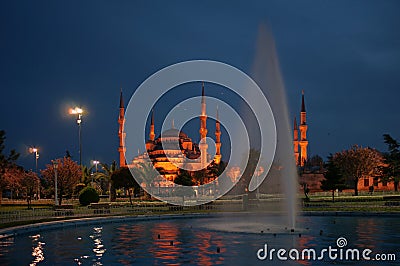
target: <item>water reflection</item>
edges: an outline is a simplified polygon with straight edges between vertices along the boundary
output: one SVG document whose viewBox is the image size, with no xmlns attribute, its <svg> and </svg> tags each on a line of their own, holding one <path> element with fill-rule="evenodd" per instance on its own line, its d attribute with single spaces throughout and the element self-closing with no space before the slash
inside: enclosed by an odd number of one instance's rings
<svg viewBox="0 0 400 266">
<path fill-rule="evenodd" d="M 93 241 L 93 252 L 95 257 L 93 259 L 94 264 L 92 265 L 104 265 L 101 263 L 101 259 L 106 250 L 104 247 L 102 240 L 102 233 L 103 227 L 94 227 L 93 230 L 93 234 L 89 236 Z"/>
<path fill-rule="evenodd" d="M 378 226 L 375 220 L 373 219 L 358 219 L 357 225 L 356 228 L 356 234 L 358 235 L 356 239 L 360 240 L 361 239 L 363 241 L 357 241 L 356 246 L 361 249 L 365 249 L 367 248 L 373 250 L 375 250 L 376 244 L 378 244 L 376 237 L 376 236 L 378 232 Z"/>
<path fill-rule="evenodd" d="M 74 260 L 77 265 L 88 265 L 90 260 L 91 265 L 104 265 L 102 260 L 106 250 L 103 238 L 103 227 L 92 227 L 88 237 L 82 237 L 79 233 L 79 236 L 75 237 L 77 245 L 75 250 L 70 250 L 70 252 L 77 252 L 81 253 L 81 254 L 87 250 L 92 252 L 92 255 L 81 255 L 75 258 Z M 86 249 L 87 245 L 91 245 L 91 250 Z M 91 239 L 91 241 L 87 241 L 87 239 Z"/>
<path fill-rule="evenodd" d="M 0 239 L 0 265 L 1 263 L 1 258 L 6 257 L 9 252 L 10 252 L 10 247 L 11 249 L 14 244 L 14 237 L 12 237 L 8 238 Z"/>
<path fill-rule="evenodd" d="M 43 248 L 45 244 L 45 243 L 40 241 L 42 237 L 41 236 L 40 234 L 30 236 L 31 240 L 32 238 L 32 255 L 33 259 L 30 265 L 33 266 L 37 265 L 39 262 L 44 261 L 45 258 Z"/>
<path fill-rule="evenodd" d="M 221 238 L 214 232 L 203 232 L 195 232 L 195 240 L 197 243 L 198 249 L 197 258 L 196 262 L 200 265 L 207 265 L 222 264 L 223 260 L 223 257 L 218 255 L 220 253 L 225 253 L 227 250 Z M 217 251 L 218 248 L 218 253 Z"/>
<path fill-rule="evenodd" d="M 207 229 L 204 225 L 220 224 L 221 220 L 217 218 L 135 221 L 124 223 L 107 224 L 95 227 L 91 226 L 73 227 L 44 231 L 37 235 L 30 236 L 24 235 L 18 235 L 13 239 L 1 240 L 0 245 L 0 265 L 38 265 L 42 264 L 55 265 L 128 265 L 136 264 L 149 265 L 168 264 L 213 265 L 217 264 L 236 265 L 253 265 L 259 263 L 278 265 L 323 265 L 329 261 L 293 261 L 279 262 L 275 256 L 275 261 L 259 261 L 256 256 L 257 250 L 267 243 L 269 248 L 283 248 L 287 249 L 294 248 L 300 250 L 313 248 L 320 250 L 329 246 L 336 247 L 336 239 L 341 236 L 347 238 L 350 247 L 367 248 L 377 251 L 395 252 L 400 249 L 400 226 L 398 218 L 376 217 L 371 218 L 357 217 L 307 217 L 299 221 L 299 228 L 307 228 L 302 233 L 301 237 L 297 234 L 248 233 L 213 230 Z M 251 217 L 247 216 L 240 219 L 246 220 L 250 225 L 255 223 Z M 345 264 L 354 265 L 360 265 L 350 261 Z M 324 234 L 319 234 L 322 229 Z"/>
<path fill-rule="evenodd" d="M 153 228 L 152 233 L 153 237 L 157 235 L 157 239 L 154 243 L 154 246 L 151 246 L 149 249 L 150 256 L 162 260 L 176 261 L 179 256 L 181 252 L 180 246 L 181 242 L 177 240 L 180 234 L 180 230 L 172 223 L 168 222 L 166 223 L 162 223 L 157 226 Z M 160 239 L 158 239 L 158 235 L 160 235 Z"/>
<path fill-rule="evenodd" d="M 149 236 L 148 231 L 143 224 L 120 224 L 115 228 L 114 233 L 111 239 L 111 248 L 118 257 L 117 262 L 124 265 L 131 265 L 133 260 L 134 262 L 137 258 L 141 256 L 142 250 L 146 243 Z"/>
<path fill-rule="evenodd" d="M 298 245 L 298 250 L 302 250 L 312 248 L 316 248 L 316 244 L 312 242 L 316 239 L 312 236 L 308 235 L 301 235 L 301 237 L 299 237 L 297 241 Z M 297 262 L 302 265 L 311 265 L 311 260 L 298 260 Z"/>
</svg>

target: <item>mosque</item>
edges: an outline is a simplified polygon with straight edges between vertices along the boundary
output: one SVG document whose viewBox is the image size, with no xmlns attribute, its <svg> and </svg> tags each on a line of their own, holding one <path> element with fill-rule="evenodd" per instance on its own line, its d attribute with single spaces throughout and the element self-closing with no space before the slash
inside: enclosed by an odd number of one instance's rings
<svg viewBox="0 0 400 266">
<path fill-rule="evenodd" d="M 167 180 L 173 182 L 183 168 L 188 170 L 192 177 L 194 184 L 199 185 L 210 182 L 217 177 L 212 175 L 207 175 L 200 180 L 196 180 L 194 173 L 197 169 L 202 169 L 206 167 L 211 159 L 210 154 L 208 154 L 208 145 L 205 140 L 208 132 L 207 127 L 206 99 L 205 97 L 204 82 L 202 85 L 202 92 L 200 122 L 200 127 L 199 131 L 201 140 L 199 144 L 195 142 L 185 133 L 175 128 L 173 122 L 170 129 L 166 130 L 157 138 L 155 138 L 154 111 L 152 111 L 151 121 L 149 133 L 149 138 L 146 142 L 146 152 L 138 155 L 133 159 L 129 165 L 126 164 L 125 154 L 126 148 L 124 144 L 125 133 L 123 132 L 125 119 L 124 116 L 124 106 L 122 90 L 120 96 L 120 109 L 118 122 L 119 124 L 119 147 L 120 167 L 133 167 L 139 163 L 144 162 L 146 157 L 150 158 L 153 165 L 163 176 Z M 217 111 L 217 116 L 215 130 L 215 154 L 211 166 L 218 166 L 221 162 L 222 157 L 221 152 L 221 131 Z M 179 142 L 179 148 L 175 145 Z"/>
<path fill-rule="evenodd" d="M 183 168 L 188 169 L 193 179 L 194 184 L 199 185 L 210 182 L 217 177 L 209 175 L 203 178 L 201 182 L 195 180 L 194 173 L 197 169 L 203 169 L 211 159 L 208 153 L 208 145 L 205 141 L 208 132 L 207 127 L 206 101 L 205 96 L 204 83 L 203 81 L 202 86 L 201 113 L 199 116 L 200 120 L 200 126 L 199 131 L 201 140 L 199 144 L 193 141 L 188 135 L 174 127 L 173 122 L 170 129 L 166 130 L 157 138 L 155 138 L 154 111 L 152 111 L 151 121 L 148 140 L 146 142 L 146 152 L 138 155 L 127 164 L 125 156 L 126 148 L 124 144 L 125 135 L 124 130 L 125 112 L 122 89 L 120 95 L 119 116 L 118 120 L 119 128 L 118 134 L 119 138 L 119 155 L 120 167 L 134 167 L 140 163 L 144 162 L 147 157 L 150 159 L 154 167 L 163 175 L 164 179 L 173 182 Z M 302 99 L 300 117 L 300 126 L 297 125 L 296 118 L 294 120 L 294 136 L 293 140 L 294 150 L 294 156 L 296 163 L 299 167 L 303 167 L 307 159 L 307 148 L 308 144 L 307 135 L 306 110 L 305 109 L 304 92 L 302 92 Z M 216 117 L 215 138 L 216 152 L 211 165 L 216 166 L 220 165 L 222 159 L 221 150 L 221 133 L 220 124 L 217 111 Z M 179 149 L 175 144 L 179 142 Z"/>
</svg>

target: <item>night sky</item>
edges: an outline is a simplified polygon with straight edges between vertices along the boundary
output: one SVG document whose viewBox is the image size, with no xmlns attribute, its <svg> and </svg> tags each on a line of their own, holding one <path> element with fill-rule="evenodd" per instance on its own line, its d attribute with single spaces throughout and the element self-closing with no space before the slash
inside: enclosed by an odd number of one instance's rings
<svg viewBox="0 0 400 266">
<path fill-rule="evenodd" d="M 309 153 L 324 156 L 357 144 L 386 150 L 381 134 L 388 133 L 400 140 L 398 110 L 400 91 L 400 1 L 256 1 L 249 3 L 233 4 L 228 1 L 156 1 L 151 4 L 140 1 L 2 1 L 0 9 L 0 63 L 1 113 L 0 128 L 7 132 L 6 148 L 15 148 L 22 154 L 18 163 L 29 169 L 34 167 L 33 155 L 27 154 L 27 148 L 34 145 L 40 148 L 39 169 L 52 159 L 64 156 L 66 149 L 78 161 L 78 129 L 74 118 L 67 114 L 68 107 L 79 105 L 87 111 L 83 118 L 83 163 L 95 159 L 108 163 L 118 159 L 117 123 L 120 87 L 124 89 L 125 104 L 137 87 L 150 75 L 166 66 L 186 60 L 205 59 L 220 61 L 233 65 L 250 75 L 254 60 L 258 29 L 261 23 L 269 24 L 274 36 L 282 73 L 286 88 L 290 113 L 299 119 L 301 89 L 305 89 L 308 124 Z M 192 138 L 197 141 L 198 134 Z"/>
</svg>

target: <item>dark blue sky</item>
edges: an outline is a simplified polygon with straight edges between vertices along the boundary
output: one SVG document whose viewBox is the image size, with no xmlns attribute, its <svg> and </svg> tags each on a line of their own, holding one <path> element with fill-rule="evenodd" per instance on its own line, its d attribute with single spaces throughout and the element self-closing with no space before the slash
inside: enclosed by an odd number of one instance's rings
<svg viewBox="0 0 400 266">
<path fill-rule="evenodd" d="M 268 23 L 274 35 L 292 116 L 297 115 L 300 108 L 301 89 L 305 89 L 309 128 L 310 153 L 324 156 L 356 144 L 386 149 L 381 135 L 387 132 L 400 139 L 398 111 L 400 76 L 400 1 L 260 1 L 236 3 L 217 1 L 190 2 L 186 1 L 157 1 L 150 4 L 140 1 L 50 1 L 2 1 L 0 9 L 0 86 L 2 94 L 0 109 L 1 115 L 0 128 L 7 131 L 7 147 L 17 149 L 22 155 L 19 163 L 28 168 L 33 168 L 33 156 L 26 153 L 26 148 L 33 144 L 40 148 L 39 168 L 54 158 L 63 156 L 68 149 L 77 161 L 77 127 L 74 119 L 66 114 L 68 106 L 77 104 L 89 111 L 84 117 L 83 132 L 83 162 L 95 159 L 109 163 L 117 158 L 117 126 L 119 87 L 123 88 L 126 101 L 138 85 L 156 71 L 171 64 L 187 60 L 208 59 L 220 61 L 233 65 L 250 75 L 255 53 L 257 34 L 260 23 Z"/>
</svg>

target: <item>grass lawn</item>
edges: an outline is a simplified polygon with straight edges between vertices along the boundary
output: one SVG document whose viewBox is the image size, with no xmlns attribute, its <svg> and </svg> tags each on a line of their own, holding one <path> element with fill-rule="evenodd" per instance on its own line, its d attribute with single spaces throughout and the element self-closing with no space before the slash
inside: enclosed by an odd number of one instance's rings
<svg viewBox="0 0 400 266">
<path fill-rule="evenodd" d="M 208 206 L 213 208 L 202 208 L 205 206 L 183 207 L 171 206 L 159 201 L 135 201 L 132 206 L 128 202 L 119 201 L 110 205 L 106 212 L 97 212 L 93 209 L 87 207 L 83 207 L 74 202 L 73 205 L 68 202 L 74 208 L 70 210 L 71 214 L 54 211 L 54 206 L 48 203 L 44 204 L 31 204 L 32 209 L 28 210 L 26 202 L 22 201 L 18 204 L 14 203 L 0 206 L 0 215 L 5 219 L 0 219 L 0 228 L 43 222 L 91 217 L 98 217 L 124 215 L 152 215 L 194 213 L 199 213 L 220 212 L 225 210 L 229 210 L 229 200 L 227 204 L 224 200 L 220 200 Z M 380 194 L 375 196 L 347 196 L 335 197 L 335 202 L 332 202 L 332 198 L 327 196 L 311 197 L 310 201 L 306 202 L 300 199 L 301 205 L 300 211 L 310 212 L 377 212 L 400 213 L 400 206 L 386 206 L 385 203 L 389 201 Z M 235 208 L 231 211 L 241 211 L 241 201 L 236 201 Z M 400 199 L 389 200 L 393 203 L 400 202 Z M 12 218 L 6 219 L 7 214 Z"/>
</svg>

